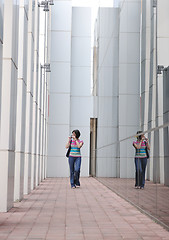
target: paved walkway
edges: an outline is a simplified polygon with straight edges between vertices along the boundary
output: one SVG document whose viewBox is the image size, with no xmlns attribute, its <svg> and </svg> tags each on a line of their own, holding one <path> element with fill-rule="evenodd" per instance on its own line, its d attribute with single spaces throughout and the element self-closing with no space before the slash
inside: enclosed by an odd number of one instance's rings
<svg viewBox="0 0 169 240">
<path fill-rule="evenodd" d="M 139 207 L 152 216 L 157 220 L 165 225 L 168 230 L 169 230 L 169 187 L 161 184 L 156 184 L 150 181 L 146 181 L 144 190 L 135 189 L 134 187 L 135 183 L 135 179 L 113 178 L 96 178 L 107 187 L 111 189 L 111 190 L 129 201 L 135 205 Z"/>
<path fill-rule="evenodd" d="M 70 187 L 68 178 L 55 178 L 53 179 L 47 179 L 41 183 L 39 187 L 32 192 L 31 194 L 26 196 L 22 202 L 15 203 L 15 206 L 7 213 L 0 213 L 0 240 L 4 239 L 13 240 L 29 239 L 30 240 L 86 240 L 113 240 L 124 239 L 129 240 L 133 239 L 158 240 L 169 240 L 169 232 L 164 229 L 138 210 L 110 190 L 95 179 L 91 178 L 81 178 L 81 188 L 77 189 L 71 189 Z"/>
</svg>

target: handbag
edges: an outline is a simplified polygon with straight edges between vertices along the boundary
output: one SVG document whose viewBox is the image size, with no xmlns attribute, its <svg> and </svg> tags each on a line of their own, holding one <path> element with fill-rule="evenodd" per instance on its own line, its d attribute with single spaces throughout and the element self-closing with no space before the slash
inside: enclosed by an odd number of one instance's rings
<svg viewBox="0 0 169 240">
<path fill-rule="evenodd" d="M 71 144 L 72 140 L 70 141 L 70 145 L 67 151 L 66 156 L 68 159 L 70 152 L 71 148 Z"/>
<path fill-rule="evenodd" d="M 149 159 L 149 152 L 147 147 L 146 146 L 145 151 L 146 151 L 147 159 Z"/>
</svg>

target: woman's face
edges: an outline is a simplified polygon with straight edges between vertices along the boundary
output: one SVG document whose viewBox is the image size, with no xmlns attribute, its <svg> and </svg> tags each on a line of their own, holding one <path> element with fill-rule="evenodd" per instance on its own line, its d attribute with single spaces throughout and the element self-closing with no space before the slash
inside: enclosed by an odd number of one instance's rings
<svg viewBox="0 0 169 240">
<path fill-rule="evenodd" d="M 74 131 L 72 134 L 75 138 L 76 136 L 75 132 Z"/>
<path fill-rule="evenodd" d="M 144 139 L 145 138 L 144 133 L 142 136 L 141 134 L 141 139 Z"/>
</svg>

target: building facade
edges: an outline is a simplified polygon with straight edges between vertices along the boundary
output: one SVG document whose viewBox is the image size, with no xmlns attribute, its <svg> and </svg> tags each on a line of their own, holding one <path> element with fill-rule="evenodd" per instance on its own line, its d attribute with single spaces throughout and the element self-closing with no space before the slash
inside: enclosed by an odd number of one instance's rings
<svg viewBox="0 0 169 240">
<path fill-rule="evenodd" d="M 47 58 L 47 53 L 40 54 L 39 40 L 41 35 L 46 39 L 46 30 L 40 31 L 45 14 L 47 19 L 47 13 L 42 10 L 37 0 L 32 0 L 12 1 L 0 1 L 0 166 L 0 212 L 6 212 L 13 206 L 13 202 L 22 200 L 24 194 L 28 194 L 32 190 L 46 177 L 46 142 L 47 134 L 46 129 L 48 115 L 46 109 L 48 105 L 46 100 L 47 98 L 47 91 L 45 85 L 47 81 L 47 75 L 44 64 Z M 45 42 L 41 47 L 45 48 Z"/>
<path fill-rule="evenodd" d="M 98 88 L 98 126 L 97 132 L 100 134 L 97 140 L 97 156 L 96 160 L 97 168 L 96 176 L 128 178 L 133 178 L 135 173 L 133 160 L 134 156 L 134 149 L 131 143 L 135 140 L 134 136 L 138 130 L 142 130 L 146 132 L 151 144 L 150 158 L 147 169 L 147 179 L 156 183 L 160 183 L 168 185 L 169 176 L 166 170 L 167 168 L 167 129 L 166 124 L 168 124 L 167 117 L 166 97 L 167 93 L 165 88 L 166 84 L 167 73 L 165 73 L 163 78 L 163 71 L 159 75 L 157 71 L 158 65 L 168 66 L 169 62 L 166 52 L 168 51 L 168 31 L 166 30 L 168 22 L 168 18 L 166 12 L 169 7 L 168 1 L 134 0 L 115 1 L 117 8 L 107 9 L 101 8 L 98 15 L 95 37 L 97 61 L 95 58 L 95 65 L 97 65 L 97 72 L 95 69 L 95 88 Z M 106 69 L 104 74 L 102 73 L 105 66 L 109 66 L 114 59 L 116 60 L 117 70 L 117 74 L 115 68 L 112 68 L 113 74 Z M 117 97 L 107 101 L 112 107 L 105 103 L 102 105 L 102 101 L 106 100 L 106 93 L 101 93 L 104 91 L 109 91 L 109 96 L 116 92 Z M 116 133 L 109 129 L 107 121 L 111 119 L 113 114 L 114 118 L 111 122 L 111 126 L 115 125 Z M 109 148 L 111 149 L 110 162 L 105 160 L 109 154 Z M 101 136 L 103 136 L 104 141 L 100 144 Z M 111 32 L 116 28 L 117 33 Z M 117 42 L 113 41 L 116 36 Z M 165 91 L 165 96 L 163 93 L 163 88 Z M 109 138 L 105 144 L 106 138 Z M 114 14 L 114 22 L 112 19 Z M 116 112 L 114 110 L 116 105 Z M 101 128 L 105 125 L 104 129 Z"/>
<path fill-rule="evenodd" d="M 72 8 L 71 1 L 56 1 L 54 6 L 52 9 L 51 32 L 51 69 L 49 101 L 49 112 L 48 135 L 48 148 L 47 171 L 47 177 L 69 177 L 69 169 L 68 162 L 65 156 L 66 152 L 65 146 L 71 133 L 75 129 L 79 129 L 81 133 L 81 138 L 84 142 L 84 145 L 81 151 L 83 156 L 82 165 L 82 169 L 81 176 L 89 176 L 89 161 L 90 139 L 90 119 L 92 116 L 92 110 L 91 81 L 91 8 Z"/>
</svg>

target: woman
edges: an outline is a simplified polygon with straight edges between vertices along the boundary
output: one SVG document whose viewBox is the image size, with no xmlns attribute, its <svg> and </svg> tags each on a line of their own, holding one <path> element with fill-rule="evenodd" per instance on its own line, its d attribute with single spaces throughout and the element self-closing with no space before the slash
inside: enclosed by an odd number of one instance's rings
<svg viewBox="0 0 169 240">
<path fill-rule="evenodd" d="M 135 179 L 135 188 L 137 188 L 144 189 L 145 181 L 145 174 L 147 162 L 147 159 L 146 146 L 149 151 L 150 149 L 149 140 L 146 138 L 145 138 L 144 134 L 140 134 L 143 132 L 141 131 L 139 131 L 136 133 L 140 135 L 137 137 L 137 141 L 135 141 L 133 142 L 133 146 L 134 146 L 136 150 L 135 159 L 135 166 L 136 170 Z"/>
<path fill-rule="evenodd" d="M 80 176 L 81 158 L 80 148 L 83 146 L 83 141 L 82 141 L 79 139 L 80 135 L 80 131 L 78 130 L 73 130 L 72 132 L 72 136 L 68 138 L 68 141 L 66 145 L 66 149 L 67 147 L 68 149 L 71 143 L 71 148 L 69 156 L 69 160 L 70 174 L 70 180 L 71 188 L 81 187 L 80 186 L 80 182 L 79 180 Z"/>
</svg>

